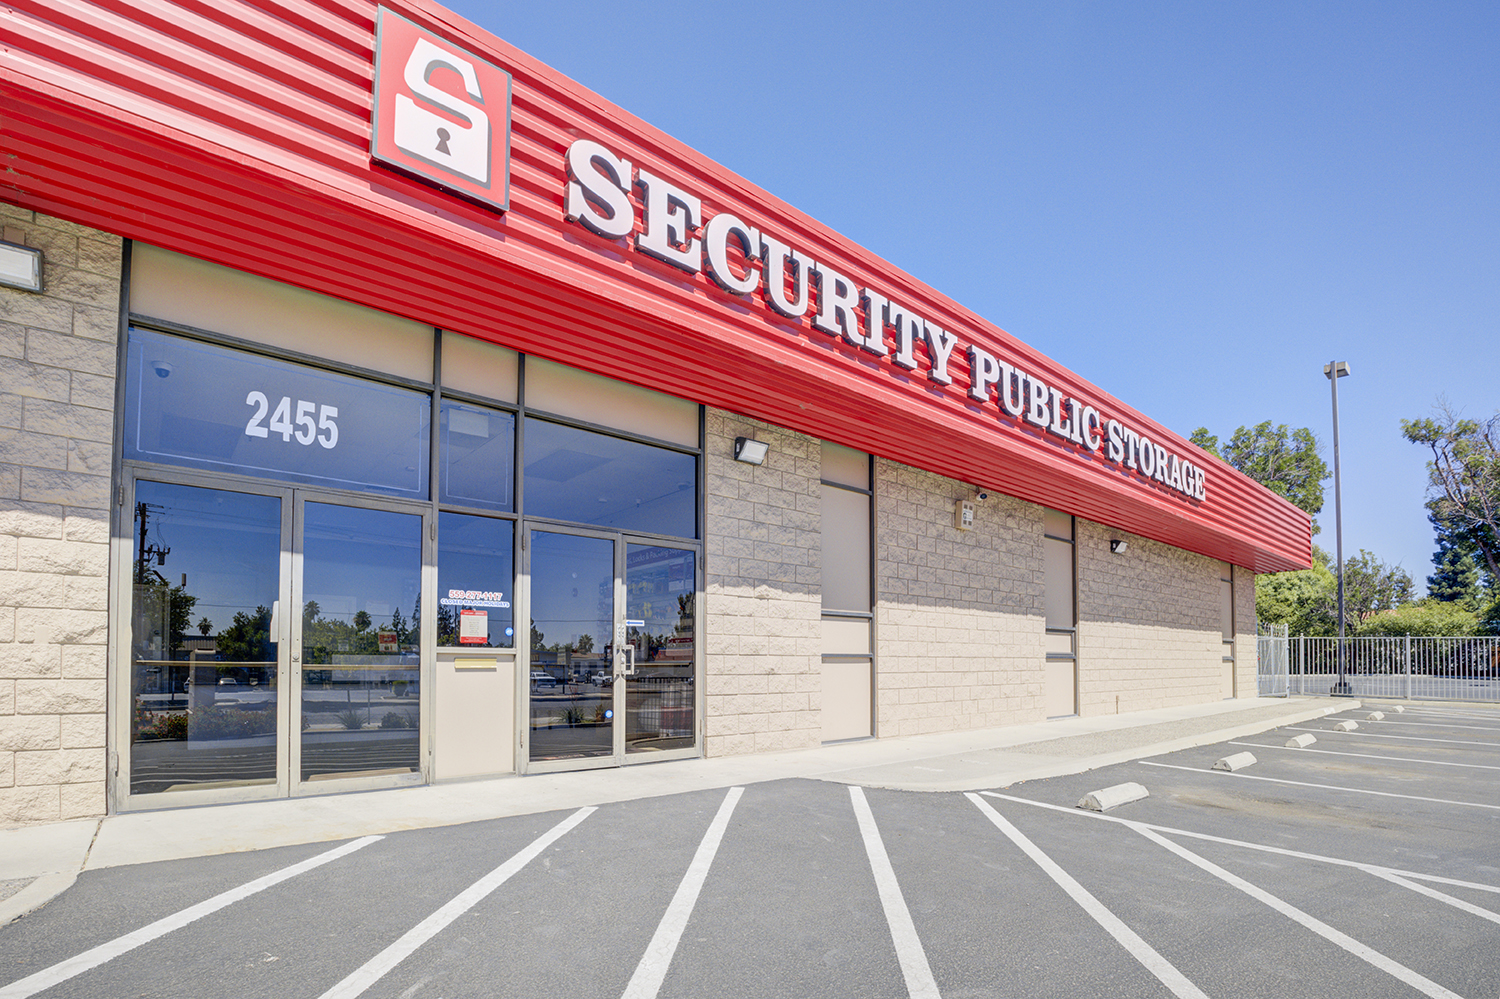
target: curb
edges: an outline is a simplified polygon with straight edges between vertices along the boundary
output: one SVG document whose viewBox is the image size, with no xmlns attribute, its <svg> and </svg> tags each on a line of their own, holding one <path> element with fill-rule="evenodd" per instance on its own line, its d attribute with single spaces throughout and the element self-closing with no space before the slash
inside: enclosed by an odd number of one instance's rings
<svg viewBox="0 0 1500 999">
<path fill-rule="evenodd" d="M 0 928 L 7 925 L 41 908 L 67 890 L 77 879 L 77 872 L 44 874 L 39 876 L 19 892 L 0 902 Z"/>
<path fill-rule="evenodd" d="M 1259 721 L 1099 755 L 1061 762 L 1002 768 L 985 777 L 931 784 L 918 788 L 895 787 L 890 789 L 929 792 L 975 791 L 1010 787 L 1020 782 L 1075 775 L 1104 767 L 1262 733 L 1283 726 L 1316 719 L 1361 707 L 1358 699 L 1341 703 L 1306 709 L 1288 714 L 1271 721 Z M 850 784 L 863 782 L 843 780 L 831 775 L 809 775 L 815 778 Z M 862 784 L 869 787 L 882 787 L 878 784 Z"/>
</svg>

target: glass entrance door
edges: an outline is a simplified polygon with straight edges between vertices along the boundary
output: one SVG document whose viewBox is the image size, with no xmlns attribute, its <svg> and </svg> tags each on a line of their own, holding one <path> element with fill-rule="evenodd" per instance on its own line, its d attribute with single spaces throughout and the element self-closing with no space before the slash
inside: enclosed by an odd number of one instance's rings
<svg viewBox="0 0 1500 999">
<path fill-rule="evenodd" d="M 529 758 L 531 762 L 564 761 L 586 766 L 602 761 L 612 763 L 616 754 L 613 637 L 617 631 L 615 541 L 612 537 L 532 530 L 527 548 L 530 566 L 530 664 L 526 685 L 529 703 Z"/>
<path fill-rule="evenodd" d="M 133 479 L 131 553 L 128 602 L 129 710 L 121 713 L 128 756 L 118 789 L 136 804 L 198 804 L 419 781 L 422 773 L 421 600 L 427 512 L 389 500 L 362 505 L 311 491 L 260 486 L 197 472 Z"/>
<path fill-rule="evenodd" d="M 283 606 L 282 539 L 289 521 L 289 493 L 261 494 L 180 482 L 141 480 L 134 485 L 129 627 L 130 691 L 126 793 L 217 800 L 285 794 L 284 765 L 279 758 L 282 677 L 278 609 Z"/>
<path fill-rule="evenodd" d="M 300 705 L 292 768 L 296 784 L 309 791 L 328 789 L 306 785 L 351 778 L 396 778 L 420 775 L 421 669 L 421 589 L 424 517 L 418 513 L 302 499 L 298 506 L 298 536 L 291 659 Z"/>
<path fill-rule="evenodd" d="M 617 534 L 530 529 L 526 548 L 531 622 L 527 679 L 527 771 L 618 765 L 650 758 L 691 755 L 696 749 L 697 685 L 696 550 L 629 539 Z"/>
<path fill-rule="evenodd" d="M 627 640 L 625 753 L 646 755 L 693 748 L 696 716 L 696 552 L 651 544 L 626 543 L 624 590 L 626 595 L 625 624 Z"/>
</svg>

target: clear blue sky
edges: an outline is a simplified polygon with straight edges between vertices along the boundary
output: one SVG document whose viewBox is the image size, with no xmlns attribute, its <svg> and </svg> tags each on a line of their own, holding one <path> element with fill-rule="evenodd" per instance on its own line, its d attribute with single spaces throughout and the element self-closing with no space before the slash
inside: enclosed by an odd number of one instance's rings
<svg viewBox="0 0 1500 999">
<path fill-rule="evenodd" d="M 1400 437 L 1400 418 L 1426 415 L 1440 395 L 1471 416 L 1490 416 L 1500 405 L 1500 5 L 1493 2 L 992 3 L 638 2 L 454 0 L 454 10 L 891 261 L 1185 436 L 1202 424 L 1221 436 L 1266 419 L 1315 429 L 1332 464 L 1327 360 L 1349 360 L 1354 374 L 1340 382 L 1345 556 L 1364 548 L 1409 570 L 1422 591 L 1434 542 L 1424 513 L 1425 455 Z M 1318 544 L 1333 550 L 1333 487 L 1329 479 Z"/>
</svg>

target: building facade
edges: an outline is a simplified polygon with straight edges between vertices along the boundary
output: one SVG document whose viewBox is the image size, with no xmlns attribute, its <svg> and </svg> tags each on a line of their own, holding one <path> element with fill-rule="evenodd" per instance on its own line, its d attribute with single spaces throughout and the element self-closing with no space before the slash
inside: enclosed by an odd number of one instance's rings
<svg viewBox="0 0 1500 999">
<path fill-rule="evenodd" d="M 42 3 L 15 13 L 3 80 L 9 165 L 0 200 L 0 824 L 39 822 L 130 810 L 808 747 L 840 740 L 952 731 L 1255 696 L 1254 574 L 1308 565 L 1311 525 L 1301 511 L 931 288 L 435 4 L 289 1 L 275 6 L 135 12 Z"/>
</svg>

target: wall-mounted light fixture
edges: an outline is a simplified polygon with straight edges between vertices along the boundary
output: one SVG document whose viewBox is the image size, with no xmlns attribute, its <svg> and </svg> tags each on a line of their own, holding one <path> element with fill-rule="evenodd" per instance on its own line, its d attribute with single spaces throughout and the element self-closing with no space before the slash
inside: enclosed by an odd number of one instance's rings
<svg viewBox="0 0 1500 999">
<path fill-rule="evenodd" d="M 741 436 L 735 439 L 734 450 L 734 460 L 756 465 L 762 465 L 768 453 L 769 444 Z"/>
<path fill-rule="evenodd" d="M 39 249 L 7 242 L 0 242 L 0 286 L 35 292 L 40 292 L 43 288 L 43 252 Z"/>
<path fill-rule="evenodd" d="M 1109 543 L 1110 551 L 1115 554 L 1123 554 L 1127 551 L 1128 545 L 1127 541 L 1118 539 L 1112 539 Z"/>
</svg>

